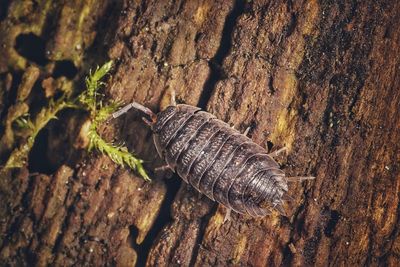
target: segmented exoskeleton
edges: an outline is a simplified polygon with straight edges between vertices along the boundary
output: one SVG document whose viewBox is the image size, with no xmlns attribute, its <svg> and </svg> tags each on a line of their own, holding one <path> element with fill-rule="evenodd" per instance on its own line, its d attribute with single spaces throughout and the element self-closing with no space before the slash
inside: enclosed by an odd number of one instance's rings
<svg viewBox="0 0 400 267">
<path fill-rule="evenodd" d="M 144 119 L 153 131 L 154 142 L 159 154 L 167 163 L 172 170 L 176 171 L 183 180 L 211 199 L 218 202 L 239 213 L 248 214 L 254 217 L 264 216 L 270 213 L 271 207 L 282 211 L 283 196 L 288 190 L 287 181 L 284 173 L 264 148 L 256 144 L 252 140 L 231 127 L 211 114 L 193 106 L 182 104 L 168 107 L 156 115 L 147 108 L 136 103 L 132 103 L 113 117 L 117 117 L 128 109 L 134 107 L 143 111 L 151 117 L 151 121 Z"/>
</svg>

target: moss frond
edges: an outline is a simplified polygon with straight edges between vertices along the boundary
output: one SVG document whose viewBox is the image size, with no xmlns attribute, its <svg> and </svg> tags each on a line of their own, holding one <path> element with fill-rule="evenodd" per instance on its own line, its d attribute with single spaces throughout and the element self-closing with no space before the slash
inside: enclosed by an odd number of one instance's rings
<svg viewBox="0 0 400 267">
<path fill-rule="evenodd" d="M 19 168 L 24 166 L 28 157 L 29 152 L 34 144 L 34 141 L 37 135 L 47 124 L 51 120 L 56 118 L 56 114 L 61 110 L 68 107 L 76 107 L 76 105 L 71 102 L 67 102 L 62 98 L 56 101 L 52 100 L 51 99 L 47 107 L 42 108 L 34 120 L 32 121 L 25 116 L 17 119 L 17 123 L 24 127 L 28 127 L 31 131 L 30 135 L 25 142 L 24 142 L 17 148 L 12 151 L 3 169 L 14 168 Z"/>
<path fill-rule="evenodd" d="M 77 99 L 71 101 L 66 94 L 56 101 L 50 100 L 47 107 L 43 108 L 32 121 L 28 113 L 23 115 L 15 120 L 16 125 L 22 129 L 27 129 L 29 133 L 27 139 L 20 146 L 13 150 L 4 167 L 1 171 L 11 168 L 19 168 L 24 166 L 28 157 L 29 152 L 33 146 L 35 139 L 38 134 L 47 124 L 51 120 L 56 118 L 56 114 L 63 109 L 68 108 L 75 108 L 87 110 L 89 112 L 92 123 L 88 132 L 89 140 L 89 150 L 96 149 L 110 157 L 116 164 L 123 166 L 125 165 L 137 171 L 145 180 L 150 181 L 150 179 L 142 165 L 143 161 L 136 158 L 133 154 L 129 153 L 126 147 L 114 145 L 106 142 L 97 132 L 98 126 L 109 118 L 111 114 L 117 110 L 120 105 L 115 102 L 104 104 L 98 92 L 100 88 L 104 83 L 101 80 L 112 68 L 114 62 L 110 61 L 98 68 L 86 78 L 86 90 L 79 95 Z"/>
<path fill-rule="evenodd" d="M 134 157 L 130 152 L 128 152 L 127 148 L 123 146 L 116 146 L 112 144 L 108 143 L 97 133 L 96 128 L 93 123 L 89 132 L 89 138 L 90 142 L 89 146 L 89 150 L 92 150 L 94 148 L 98 150 L 102 153 L 107 155 L 112 161 L 121 166 L 125 165 L 138 172 L 146 181 L 150 181 L 150 179 L 143 167 L 142 163 L 143 161 Z"/>
<path fill-rule="evenodd" d="M 101 80 L 112 68 L 112 61 L 109 61 L 99 68 L 97 68 L 95 72 L 90 74 L 86 79 L 87 90 L 80 95 L 78 99 L 80 103 L 84 105 L 89 110 L 92 123 L 88 133 L 89 139 L 89 150 L 96 149 L 105 154 L 113 161 L 117 164 L 121 166 L 125 165 L 138 172 L 145 180 L 150 181 L 149 177 L 145 171 L 142 164 L 142 160 L 138 159 L 128 151 L 126 147 L 118 146 L 108 143 L 101 137 L 97 131 L 98 126 L 110 117 L 113 112 L 117 111 L 120 105 L 115 102 L 104 104 L 98 93 L 99 89 L 103 84 Z"/>
<path fill-rule="evenodd" d="M 110 118 L 111 114 L 117 111 L 120 106 L 120 105 L 115 102 L 113 102 L 105 106 L 101 106 L 97 111 L 95 115 L 94 120 L 97 123 L 101 123 Z"/>
<path fill-rule="evenodd" d="M 78 108 L 78 107 L 74 102 L 63 99 L 65 98 L 61 98 L 56 101 L 52 99 L 50 100 L 48 105 L 47 107 L 42 109 L 37 115 L 33 123 L 34 127 L 34 130 L 32 136 L 34 138 L 36 138 L 36 136 L 42 128 L 44 128 L 51 119 L 57 119 L 56 114 L 60 111 L 66 108 Z"/>
<path fill-rule="evenodd" d="M 14 122 L 20 129 L 27 129 L 33 131 L 34 127 L 34 126 L 30 118 L 30 114 L 29 113 L 25 113 L 25 114 L 17 118 Z"/>
<path fill-rule="evenodd" d="M 103 66 L 99 67 L 97 67 L 93 74 L 91 70 L 89 75 L 86 79 L 86 89 L 79 97 L 79 101 L 83 104 L 87 106 L 91 113 L 95 113 L 97 108 L 97 105 L 102 102 L 97 100 L 97 96 L 99 88 L 104 84 L 101 80 L 112 68 L 113 66 L 113 61 L 107 61 Z"/>
</svg>

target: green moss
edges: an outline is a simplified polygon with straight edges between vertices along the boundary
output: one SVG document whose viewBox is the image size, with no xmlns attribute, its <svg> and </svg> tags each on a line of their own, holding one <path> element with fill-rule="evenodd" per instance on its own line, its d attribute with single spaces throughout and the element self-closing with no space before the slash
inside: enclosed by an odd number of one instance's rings
<svg viewBox="0 0 400 267">
<path fill-rule="evenodd" d="M 143 161 L 134 157 L 130 152 L 128 152 L 127 148 L 123 146 L 115 146 L 107 142 L 97 133 L 96 129 L 95 124 L 92 124 L 89 133 L 90 144 L 89 147 L 90 150 L 94 148 L 105 154 L 113 161 L 117 164 L 122 166 L 126 165 L 132 169 L 136 170 L 145 180 L 150 181 L 149 177 L 145 171 L 142 165 Z"/>
<path fill-rule="evenodd" d="M 112 61 L 109 61 L 92 73 L 86 78 L 86 90 L 79 95 L 76 99 L 71 100 L 64 96 L 56 101 L 50 100 L 49 104 L 38 113 L 33 121 L 29 118 L 29 114 L 25 114 L 17 118 L 14 122 L 22 129 L 29 131 L 28 138 L 19 147 L 13 150 L 3 169 L 18 168 L 25 166 L 30 151 L 37 135 L 47 124 L 51 120 L 55 118 L 58 112 L 66 108 L 76 108 L 85 110 L 89 112 L 91 124 L 88 134 L 89 142 L 88 151 L 95 149 L 105 154 L 118 165 L 127 166 L 137 171 L 144 179 L 149 181 L 150 179 L 143 167 L 142 160 L 138 159 L 125 148 L 127 147 L 114 145 L 105 141 L 98 132 L 98 127 L 110 117 L 110 115 L 118 109 L 120 105 L 114 102 L 105 104 L 99 90 L 104 83 L 101 81 L 104 77 L 111 69 L 113 65 Z"/>
<path fill-rule="evenodd" d="M 89 111 L 92 123 L 88 132 L 89 138 L 89 150 L 96 149 L 110 157 L 114 162 L 122 166 L 126 165 L 132 169 L 136 170 L 145 180 L 150 180 L 142 165 L 142 160 L 138 159 L 128 152 L 127 148 L 123 146 L 116 146 L 107 142 L 99 135 L 97 130 L 98 126 L 110 117 L 112 113 L 116 111 L 120 105 L 114 102 L 105 105 L 101 98 L 102 98 L 98 91 L 103 84 L 100 80 L 112 69 L 112 61 L 109 61 L 88 76 L 86 80 L 86 84 L 87 90 L 77 98 L 84 109 Z"/>
<path fill-rule="evenodd" d="M 66 101 L 62 98 L 55 102 L 52 100 L 50 101 L 48 106 L 44 108 L 39 112 L 34 121 L 32 121 L 28 118 L 26 118 L 26 115 L 20 117 L 15 121 L 21 128 L 25 128 L 29 129 L 30 133 L 28 138 L 17 148 L 12 151 L 3 169 L 15 168 L 19 168 L 24 166 L 28 157 L 29 152 L 33 145 L 38 133 L 46 126 L 49 121 L 55 118 L 57 113 L 63 109 L 70 107 L 77 107 L 73 102 Z"/>
</svg>

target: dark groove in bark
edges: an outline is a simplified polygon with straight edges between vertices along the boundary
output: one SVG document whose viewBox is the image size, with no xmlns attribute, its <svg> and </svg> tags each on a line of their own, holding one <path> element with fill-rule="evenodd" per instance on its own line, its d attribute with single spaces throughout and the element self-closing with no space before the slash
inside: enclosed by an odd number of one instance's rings
<svg viewBox="0 0 400 267">
<path fill-rule="evenodd" d="M 28 177 L 25 179 L 29 179 L 28 184 L 26 189 L 23 193 L 21 199 L 21 205 L 19 206 L 15 206 L 13 209 L 12 213 L 14 213 L 11 220 L 10 226 L 5 232 L 4 238 L 0 248 L 0 252 L 8 245 L 16 231 L 19 229 L 24 219 L 24 214 L 28 213 L 29 199 L 29 195 L 34 185 L 34 180 L 32 177 Z M 16 177 L 20 175 L 24 175 L 22 173 L 18 173 L 16 172 L 21 172 L 18 169 L 15 173 L 17 174 L 11 175 L 17 179 Z M 2 176 L 1 179 L 5 179 Z"/>
<path fill-rule="evenodd" d="M 65 231 L 70 227 L 70 222 L 71 216 L 75 216 L 74 211 L 76 207 L 76 204 L 80 201 L 80 196 L 79 191 L 74 197 L 74 199 L 71 203 L 71 204 L 66 210 L 64 219 L 63 223 L 61 227 L 61 231 L 56 240 L 53 247 L 52 252 L 55 255 L 57 255 L 59 251 L 60 253 L 61 243 L 65 235 Z M 72 185 L 68 190 L 68 191 L 65 197 L 64 201 L 65 207 L 68 200 L 68 198 L 72 191 L 71 190 Z M 73 178 L 69 180 L 70 184 L 73 179 Z M 72 177 L 76 175 L 74 174 L 73 173 Z"/>
<path fill-rule="evenodd" d="M 232 35 L 235 28 L 236 22 L 239 17 L 244 13 L 245 7 L 245 1 L 236 1 L 232 10 L 228 16 L 227 16 L 222 34 L 220 45 L 214 57 L 209 61 L 209 65 L 211 73 L 208 79 L 205 83 L 204 88 L 200 97 L 198 105 L 200 108 L 205 109 L 209 101 L 217 83 L 220 80 L 224 77 L 224 73 L 221 67 L 224 60 L 230 51 L 232 46 Z"/>
<path fill-rule="evenodd" d="M 165 227 L 172 221 L 171 212 L 171 207 L 177 193 L 181 185 L 181 180 L 176 173 L 173 177 L 165 180 L 165 184 L 167 185 L 167 191 L 163 202 L 160 208 L 160 211 L 153 225 L 150 229 L 142 243 L 138 245 L 133 241 L 137 238 L 133 239 L 132 246 L 137 252 L 137 259 L 136 266 L 145 266 L 149 253 L 154 242 Z"/>
<path fill-rule="evenodd" d="M 189 266 L 195 266 L 195 264 L 203 238 L 204 238 L 206 228 L 212 216 L 216 211 L 218 207 L 218 204 L 215 202 L 213 202 L 213 206 L 209 213 L 200 220 L 200 224 L 199 231 L 193 251 Z"/>
<path fill-rule="evenodd" d="M 11 85 L 8 91 L 4 91 L 3 100 L 5 102 L 1 103 L 3 104 L 2 110 L 0 112 L 0 120 L 3 122 L 7 116 L 8 112 L 8 110 L 11 106 L 15 104 L 17 95 L 17 89 L 22 80 L 23 72 L 18 71 L 16 72 L 11 72 L 12 76 Z M 0 130 L 0 134 L 3 135 L 3 127 L 1 127 Z"/>
</svg>

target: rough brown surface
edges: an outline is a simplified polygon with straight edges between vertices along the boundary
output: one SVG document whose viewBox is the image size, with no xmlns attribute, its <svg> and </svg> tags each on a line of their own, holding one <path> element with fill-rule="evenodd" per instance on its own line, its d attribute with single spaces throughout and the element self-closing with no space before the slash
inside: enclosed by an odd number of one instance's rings
<svg viewBox="0 0 400 267">
<path fill-rule="evenodd" d="M 89 68 L 110 58 L 117 62 L 106 88 L 108 97 L 125 102 L 137 101 L 157 111 L 168 103 L 171 89 L 175 90 L 178 102 L 199 105 L 242 131 L 251 126 L 250 136 L 257 143 L 275 148 L 288 147 L 288 157 L 280 160 L 288 176 L 315 175 L 317 180 L 290 184 L 291 201 L 286 205 L 287 217 L 274 214 L 263 219 L 255 219 L 232 213 L 232 221 L 222 222 L 227 211 L 180 182 L 177 176 L 167 179 L 168 174 L 153 172 L 154 168 L 163 164 L 157 156 L 150 133 L 135 111 L 103 127 L 102 136 L 126 142 L 128 148 L 145 161 L 153 182 L 147 183 L 131 171 L 116 166 L 104 155 L 83 153 L 77 143 L 77 130 L 86 121 L 83 114 L 69 110 L 59 114 L 60 120 L 50 123 L 38 137 L 26 167 L 2 173 L 0 180 L 0 263 L 7 267 L 31 264 L 66 266 L 74 265 L 165 266 L 275 266 L 279 265 L 352 266 L 398 266 L 400 261 L 400 152 L 400 3 L 393 1 L 328 2 L 308 1 L 178 1 L 103 1 L 56 3 L 41 1 L 6 1 L 7 10 L 0 10 L 0 114 L 2 119 L 0 156 L 1 164 L 26 135 L 13 132 L 13 120 L 28 110 L 33 114 L 50 96 L 82 88 L 82 80 Z"/>
</svg>

